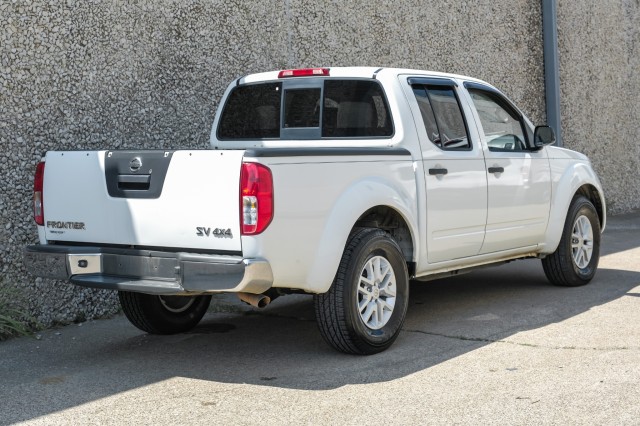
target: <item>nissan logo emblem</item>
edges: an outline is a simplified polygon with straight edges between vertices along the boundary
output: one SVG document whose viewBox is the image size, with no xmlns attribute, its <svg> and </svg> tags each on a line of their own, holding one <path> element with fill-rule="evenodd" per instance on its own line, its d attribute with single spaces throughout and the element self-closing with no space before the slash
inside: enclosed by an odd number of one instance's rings
<svg viewBox="0 0 640 426">
<path fill-rule="evenodd" d="M 137 172 L 142 166 L 142 159 L 141 161 L 140 157 L 135 157 L 130 161 L 129 166 L 131 171 L 133 172 Z"/>
</svg>

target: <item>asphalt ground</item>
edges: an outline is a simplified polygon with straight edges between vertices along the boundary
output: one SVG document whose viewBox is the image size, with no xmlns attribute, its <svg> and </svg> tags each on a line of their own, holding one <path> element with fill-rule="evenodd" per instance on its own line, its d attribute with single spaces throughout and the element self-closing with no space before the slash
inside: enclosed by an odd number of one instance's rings
<svg viewBox="0 0 640 426">
<path fill-rule="evenodd" d="M 437 281 L 412 284 L 408 316 L 400 337 L 387 352 L 367 357 L 342 355 L 329 348 L 322 340 L 315 323 L 311 296 L 288 296 L 279 298 L 262 311 L 243 306 L 231 296 L 217 297 L 210 312 L 193 332 L 171 336 L 150 336 L 131 326 L 122 315 L 41 332 L 38 339 L 29 336 L 0 343 L 0 424 L 288 424 L 640 424 L 640 212 L 611 218 L 603 238 L 600 268 L 594 280 L 587 287 L 563 288 L 548 285 L 538 260 L 526 260 Z"/>
</svg>

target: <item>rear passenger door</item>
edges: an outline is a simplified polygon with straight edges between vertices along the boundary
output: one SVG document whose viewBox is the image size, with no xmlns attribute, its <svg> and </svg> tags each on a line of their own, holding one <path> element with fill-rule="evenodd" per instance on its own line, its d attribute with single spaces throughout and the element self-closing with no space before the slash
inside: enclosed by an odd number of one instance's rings
<svg viewBox="0 0 640 426">
<path fill-rule="evenodd" d="M 410 77 L 405 87 L 416 125 L 421 148 L 425 173 L 426 191 L 427 241 L 427 254 L 429 264 L 477 255 L 480 251 L 484 238 L 487 213 L 487 180 L 485 163 L 481 147 L 475 129 L 469 129 L 465 118 L 470 112 L 468 105 L 460 102 L 460 89 L 453 80 L 436 78 Z"/>
<path fill-rule="evenodd" d="M 536 246 L 542 239 L 547 226 L 551 195 L 550 166 L 545 149 L 534 151 L 529 149 L 532 132 L 525 122 L 523 115 L 505 98 L 494 89 L 480 84 L 467 82 L 465 85 L 470 96 L 479 132 L 483 141 L 487 166 L 488 196 L 488 211 L 485 240 L 480 253 L 491 253 L 505 250 L 522 249 Z"/>
</svg>

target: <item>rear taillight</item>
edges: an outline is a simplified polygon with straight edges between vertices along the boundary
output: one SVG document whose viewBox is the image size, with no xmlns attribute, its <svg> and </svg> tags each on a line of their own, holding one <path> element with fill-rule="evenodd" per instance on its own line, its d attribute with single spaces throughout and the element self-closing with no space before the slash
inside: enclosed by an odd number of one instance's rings
<svg viewBox="0 0 640 426">
<path fill-rule="evenodd" d="M 329 76 L 329 68 L 307 68 L 305 69 L 301 69 L 283 70 L 278 73 L 278 78 L 303 77 L 318 76 Z"/>
<path fill-rule="evenodd" d="M 255 235 L 264 231 L 270 223 L 273 217 L 274 198 L 273 195 L 273 182 L 271 170 L 267 167 L 261 164 L 255 163 L 242 163 L 240 182 L 240 213 L 241 235 Z"/>
<path fill-rule="evenodd" d="M 43 184 L 44 176 L 45 162 L 40 162 L 36 168 L 34 182 L 33 208 L 34 212 L 34 219 L 37 224 L 41 226 L 44 225 L 43 192 Z"/>
</svg>

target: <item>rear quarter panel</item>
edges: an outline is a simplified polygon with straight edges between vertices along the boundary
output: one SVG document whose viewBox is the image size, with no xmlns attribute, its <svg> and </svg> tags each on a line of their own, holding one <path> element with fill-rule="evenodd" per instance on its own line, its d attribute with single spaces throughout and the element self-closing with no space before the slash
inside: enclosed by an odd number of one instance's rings
<svg viewBox="0 0 640 426">
<path fill-rule="evenodd" d="M 296 288 L 318 294 L 328 290 L 336 273 L 349 233 L 359 217 L 370 208 L 380 205 L 390 206 L 399 212 L 410 226 L 414 242 L 417 235 L 416 177 L 411 155 L 401 156 L 300 157 L 259 159 L 273 171 L 275 204 L 273 221 L 264 233 L 257 236 L 246 236 L 242 238 L 243 253 L 245 257 L 266 259 L 272 266 L 275 287 Z"/>
</svg>

